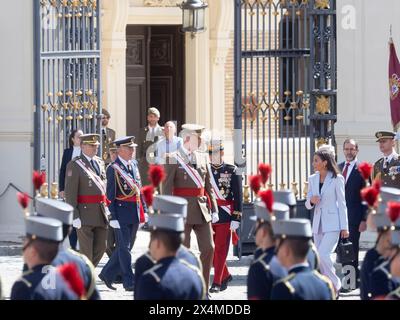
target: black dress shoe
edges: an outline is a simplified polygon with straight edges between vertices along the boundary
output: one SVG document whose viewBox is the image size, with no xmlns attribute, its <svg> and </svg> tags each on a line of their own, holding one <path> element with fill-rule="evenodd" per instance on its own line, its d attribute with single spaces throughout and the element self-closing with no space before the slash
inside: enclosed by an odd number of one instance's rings
<svg viewBox="0 0 400 320">
<path fill-rule="evenodd" d="M 341 289 L 340 287 L 339 293 L 349 293 L 354 290 L 352 289 L 347 289 L 342 287 Z"/>
<path fill-rule="evenodd" d="M 231 275 L 230 275 L 223 281 L 222 282 L 220 287 L 220 291 L 223 291 L 227 289 L 228 285 L 228 283 L 232 281 L 233 279 Z"/>
<path fill-rule="evenodd" d="M 102 280 L 108 288 L 112 290 L 116 290 L 116 289 L 113 285 L 112 287 L 112 283 L 107 280 L 106 280 L 102 274 L 99 274 L 100 281 L 101 280 Z"/>
<path fill-rule="evenodd" d="M 122 284 L 123 282 L 122 276 L 118 275 L 118 277 L 117 275 L 113 283 L 118 284 Z"/>
<path fill-rule="evenodd" d="M 221 286 L 220 286 L 216 284 L 212 284 L 211 288 L 209 290 L 210 293 L 217 293 L 221 291 Z"/>
</svg>

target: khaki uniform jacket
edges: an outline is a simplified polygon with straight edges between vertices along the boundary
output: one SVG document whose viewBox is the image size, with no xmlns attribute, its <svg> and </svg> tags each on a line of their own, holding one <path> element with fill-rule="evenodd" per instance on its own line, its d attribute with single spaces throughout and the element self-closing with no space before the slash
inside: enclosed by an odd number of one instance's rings
<svg viewBox="0 0 400 320">
<path fill-rule="evenodd" d="M 77 159 L 82 159 L 85 164 L 88 168 L 92 167 L 85 156 L 82 155 L 71 160 L 67 166 L 66 175 L 66 181 L 65 192 L 66 202 L 74 207 L 74 219 L 80 218 L 82 226 L 105 227 L 107 226 L 108 222 L 106 211 L 106 207 L 104 203 L 78 204 L 78 196 L 97 195 L 101 195 L 103 194 L 92 180 L 76 162 Z M 104 167 L 104 163 L 99 157 L 95 156 L 93 159 L 96 161 L 100 169 L 100 177 L 106 184 L 106 175 Z"/>
<path fill-rule="evenodd" d="M 207 169 L 207 165 L 209 162 L 209 157 L 206 152 L 196 151 L 195 152 L 196 169 L 204 181 L 203 185 L 211 200 L 211 208 L 208 208 L 208 201 L 206 196 L 196 197 L 183 197 L 188 200 L 187 217 L 186 224 L 201 224 L 210 222 L 212 220 L 211 213 L 214 212 L 218 212 L 218 207 L 214 196 L 212 192 L 212 186 L 210 180 L 209 172 Z M 165 166 L 166 179 L 162 186 L 162 193 L 168 195 L 173 195 L 173 188 L 197 188 L 196 184 L 186 172 L 184 168 L 176 161 L 174 154 L 166 160 L 168 164 L 163 165 Z M 188 165 L 193 168 L 193 165 L 189 162 L 188 158 L 184 152 L 180 152 L 180 154 Z"/>
<path fill-rule="evenodd" d="M 382 186 L 387 187 L 389 187 L 400 188 L 400 172 L 397 173 L 393 175 L 389 174 L 390 170 L 390 168 L 395 167 L 399 167 L 399 172 L 400 170 L 400 156 L 396 154 L 395 154 L 389 164 L 388 168 L 386 169 L 383 168 L 384 162 L 384 158 L 382 158 L 375 162 L 373 174 L 374 174 L 374 179 L 376 178 L 381 179 L 382 183 Z"/>
<path fill-rule="evenodd" d="M 102 131 L 102 160 L 107 164 L 109 164 L 111 162 L 111 158 L 109 152 L 109 144 L 115 140 L 116 138 L 116 134 L 114 130 L 110 128 L 106 127 L 106 134 L 104 135 Z"/>
</svg>

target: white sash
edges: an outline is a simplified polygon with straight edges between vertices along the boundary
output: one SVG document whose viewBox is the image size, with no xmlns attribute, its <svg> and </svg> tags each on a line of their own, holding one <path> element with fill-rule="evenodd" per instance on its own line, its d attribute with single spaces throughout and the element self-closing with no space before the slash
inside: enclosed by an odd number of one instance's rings
<svg viewBox="0 0 400 320">
<path fill-rule="evenodd" d="M 136 194 L 136 197 L 139 197 L 139 201 L 136 201 L 138 220 L 139 222 L 140 220 L 140 189 L 138 185 L 131 176 L 128 175 L 117 163 L 113 163 L 112 166 L 120 175 L 127 183 L 132 190 L 135 190 Z"/>
<path fill-rule="evenodd" d="M 198 171 L 192 168 L 185 163 L 184 158 L 183 160 L 179 154 L 176 154 L 176 157 L 181 166 L 183 167 L 186 172 L 191 178 L 198 188 L 204 188 L 204 182 Z"/>
<path fill-rule="evenodd" d="M 98 176 L 90 169 L 86 166 L 82 159 L 77 159 L 75 162 L 83 169 L 86 174 L 90 177 L 101 192 L 105 195 L 106 193 L 106 186 L 103 180 Z"/>
<path fill-rule="evenodd" d="M 114 163 L 113 162 L 112 166 L 120 175 L 127 183 L 132 190 L 135 190 L 136 194 L 140 194 L 140 189 L 138 185 L 131 176 L 128 175 L 118 164 Z"/>
<path fill-rule="evenodd" d="M 226 200 L 220 192 L 219 188 L 218 188 L 212 172 L 210 164 L 208 164 L 207 166 L 208 172 L 209 170 L 210 179 L 212 187 L 213 192 L 217 200 Z M 220 207 L 229 214 L 231 214 L 231 209 L 227 206 L 218 206 Z"/>
</svg>

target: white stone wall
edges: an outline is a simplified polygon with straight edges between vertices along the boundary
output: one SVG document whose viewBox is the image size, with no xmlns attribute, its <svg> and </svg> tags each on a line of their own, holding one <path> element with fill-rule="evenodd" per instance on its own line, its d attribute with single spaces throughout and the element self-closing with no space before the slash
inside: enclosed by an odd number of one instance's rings
<svg viewBox="0 0 400 320">
<path fill-rule="evenodd" d="M 0 10 L 0 38 L 2 44 L 0 52 L 1 75 L 0 80 L 0 148 L 1 152 L 0 163 L 0 194 L 5 188 L 11 182 L 31 194 L 31 178 L 33 162 L 33 150 L 31 146 L 33 139 L 33 104 L 34 98 L 33 75 L 33 1 L 15 0 L 2 3 L 2 10 Z M 0 200 L 0 241 L 18 241 L 24 230 L 22 210 L 16 200 L 16 192 L 11 189 Z"/>
<path fill-rule="evenodd" d="M 348 136 L 357 139 L 360 144 L 359 160 L 375 161 L 381 156 L 373 134 L 379 130 L 392 130 L 390 114 L 388 78 L 388 71 L 389 49 L 388 45 L 390 24 L 393 24 L 393 38 L 398 50 L 400 45 L 400 0 L 383 0 L 379 1 L 363 0 L 337 0 L 337 16 L 338 28 L 337 32 L 338 64 L 338 121 L 336 125 L 336 134 L 340 159 L 344 159 L 341 152 L 343 140 Z"/>
</svg>

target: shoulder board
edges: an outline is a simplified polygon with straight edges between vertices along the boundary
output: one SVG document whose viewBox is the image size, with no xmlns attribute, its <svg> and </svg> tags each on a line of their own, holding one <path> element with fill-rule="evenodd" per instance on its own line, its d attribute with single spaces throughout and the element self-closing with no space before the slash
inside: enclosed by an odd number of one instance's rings
<svg viewBox="0 0 400 320">
<path fill-rule="evenodd" d="M 398 287 L 398 288 L 391 292 L 390 292 L 388 296 L 389 298 L 392 297 L 399 299 L 400 299 L 400 287 Z"/>
<path fill-rule="evenodd" d="M 186 261 L 182 259 L 179 259 L 180 262 L 187 267 L 192 270 L 196 272 L 196 273 L 199 277 L 202 283 L 202 301 L 205 297 L 206 292 L 207 292 L 205 283 L 204 278 L 202 274 L 202 271 L 198 268 L 190 264 Z"/>
<path fill-rule="evenodd" d="M 17 278 L 17 282 L 19 281 L 23 283 L 28 287 L 30 288 L 32 285 L 33 284 L 24 277 L 30 273 L 32 273 L 32 271 L 28 271 L 26 272 L 18 279 Z"/>
<path fill-rule="evenodd" d="M 375 164 L 379 164 L 379 163 L 383 162 L 384 158 L 381 158 L 375 162 Z"/>
<path fill-rule="evenodd" d="M 336 298 L 335 294 L 335 290 L 334 290 L 332 282 L 325 276 L 319 273 L 318 271 L 314 270 L 313 269 L 313 274 L 317 276 L 320 279 L 327 284 L 330 290 L 331 294 L 332 300 L 335 300 Z"/>
<path fill-rule="evenodd" d="M 152 256 L 151 256 L 149 252 L 147 252 L 143 254 L 143 258 L 144 257 L 150 260 L 151 262 L 156 263 L 156 259 L 155 261 Z"/>
<path fill-rule="evenodd" d="M 373 272 L 375 272 L 380 271 L 384 273 L 388 278 L 389 280 L 392 277 L 390 273 L 386 268 L 386 267 L 389 263 L 389 261 L 386 261 L 385 259 L 385 261 L 376 267 L 374 268 Z"/>
<path fill-rule="evenodd" d="M 267 264 L 264 260 L 265 256 L 266 258 L 267 253 L 264 253 L 258 257 L 252 264 L 260 263 L 263 267 L 266 270 L 270 270 L 270 268 L 269 264 Z"/>
<path fill-rule="evenodd" d="M 288 282 L 294 278 L 296 274 L 294 273 L 290 273 L 290 274 L 283 278 L 276 281 L 274 285 L 278 284 L 282 282 L 286 284 L 286 283 L 291 284 Z M 290 285 L 293 289 L 294 291 L 294 288 Z"/>
<path fill-rule="evenodd" d="M 290 293 L 293 294 L 295 293 L 295 288 L 291 285 L 290 280 L 292 280 L 295 276 L 297 274 L 293 273 L 292 273 L 287 276 L 279 280 L 274 283 L 274 286 L 279 284 L 282 283 L 286 286 Z"/>
<path fill-rule="evenodd" d="M 77 156 L 70 161 L 74 162 L 78 160 L 83 158 L 81 156 Z"/>
<path fill-rule="evenodd" d="M 148 274 L 152 276 L 158 284 L 161 280 L 160 277 L 156 274 L 156 270 L 157 270 L 162 267 L 162 264 L 157 264 L 151 268 L 143 273 L 143 276 Z"/>
</svg>

